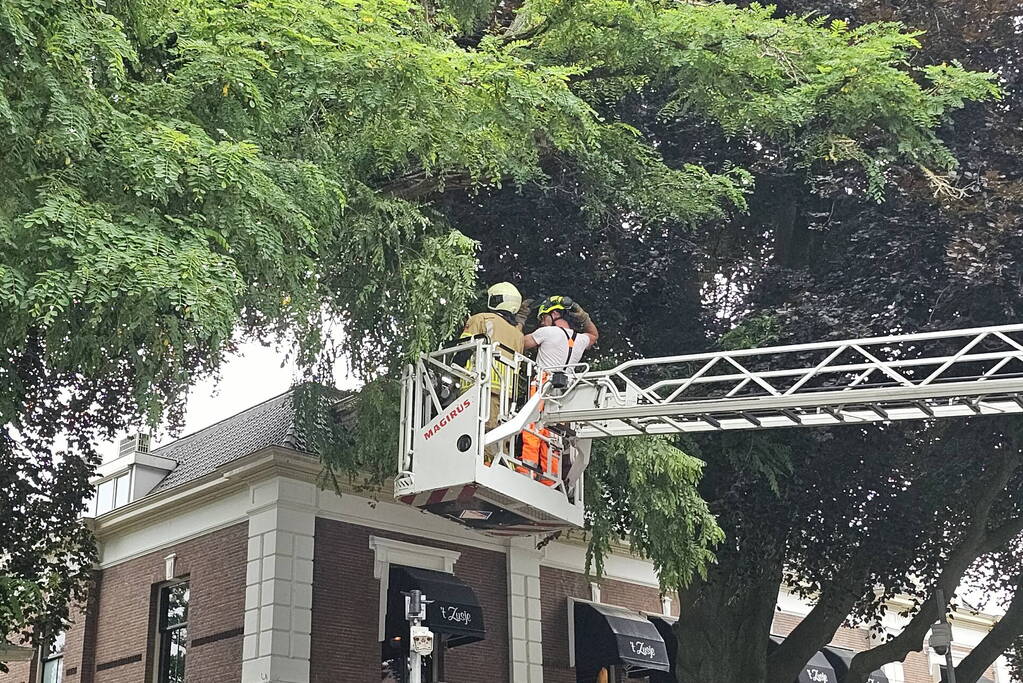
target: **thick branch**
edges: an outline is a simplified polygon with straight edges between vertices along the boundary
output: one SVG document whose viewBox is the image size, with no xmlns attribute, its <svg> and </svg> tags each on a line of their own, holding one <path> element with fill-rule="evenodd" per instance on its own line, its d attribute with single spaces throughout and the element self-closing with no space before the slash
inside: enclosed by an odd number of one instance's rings
<svg viewBox="0 0 1023 683">
<path fill-rule="evenodd" d="M 568 80 L 570 84 L 588 81 L 629 77 L 637 77 L 642 75 L 634 71 L 628 70 L 619 70 L 594 68 L 588 70 L 584 73 L 572 75 Z"/>
<path fill-rule="evenodd" d="M 551 19 L 547 19 L 527 29 L 520 29 L 518 25 L 518 16 L 508 31 L 504 33 L 501 37 L 502 42 L 507 43 L 518 41 L 527 41 L 545 32 L 551 27 L 552 23 Z"/>
<path fill-rule="evenodd" d="M 812 609 L 807 615 L 769 656 L 767 664 L 768 672 L 767 681 L 791 681 L 796 680 L 802 668 L 816 652 L 829 643 L 833 635 L 841 625 L 852 609 L 858 598 L 852 590 L 840 593 L 822 594 Z M 863 585 L 862 581 L 855 581 L 855 585 Z"/>
<path fill-rule="evenodd" d="M 548 31 L 567 16 L 575 4 L 575 0 L 565 0 L 549 11 L 546 18 L 529 28 L 524 28 L 525 16 L 521 11 L 517 12 L 507 31 L 501 37 L 502 42 L 507 43 L 518 41 L 528 41 Z"/>
<path fill-rule="evenodd" d="M 422 172 L 408 174 L 391 180 L 376 188 L 379 192 L 410 201 L 414 201 L 446 189 L 467 187 L 469 183 L 468 177 L 464 174 L 456 172 L 433 175 L 428 175 Z"/>
<path fill-rule="evenodd" d="M 983 639 L 960 663 L 956 668 L 956 678 L 960 681 L 977 681 L 999 656 L 1004 653 L 1023 631 L 1023 577 L 1021 577 L 1016 587 L 1013 598 L 1005 614 Z"/>
<path fill-rule="evenodd" d="M 988 518 L 992 509 L 1019 463 L 1019 459 L 1013 448 L 1013 454 L 1003 454 L 992 475 L 981 482 L 977 502 L 968 527 L 960 543 L 952 550 L 935 584 L 936 589 L 942 589 L 946 595 L 953 595 L 963 576 L 979 555 L 987 551 L 988 534 L 987 529 Z M 922 650 L 924 638 L 944 607 L 937 604 L 936 597 L 933 595 L 924 602 L 903 631 L 888 642 L 857 654 L 853 659 L 845 683 L 865 683 L 869 674 L 887 663 L 904 660 L 909 652 Z"/>
<path fill-rule="evenodd" d="M 984 554 L 992 552 L 1000 548 L 1012 540 L 1023 531 L 1023 517 L 1019 517 L 1010 519 L 994 529 L 987 532 L 981 553 Z"/>
</svg>

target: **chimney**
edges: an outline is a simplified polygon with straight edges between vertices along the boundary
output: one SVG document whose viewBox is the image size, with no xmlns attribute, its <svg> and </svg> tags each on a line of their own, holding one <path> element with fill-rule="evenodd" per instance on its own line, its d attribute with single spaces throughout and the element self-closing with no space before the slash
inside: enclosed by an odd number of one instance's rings
<svg viewBox="0 0 1023 683">
<path fill-rule="evenodd" d="M 131 455 L 135 453 L 149 453 L 150 449 L 150 435 L 146 434 L 138 433 L 124 438 L 119 442 L 118 453 L 119 458 Z"/>
</svg>

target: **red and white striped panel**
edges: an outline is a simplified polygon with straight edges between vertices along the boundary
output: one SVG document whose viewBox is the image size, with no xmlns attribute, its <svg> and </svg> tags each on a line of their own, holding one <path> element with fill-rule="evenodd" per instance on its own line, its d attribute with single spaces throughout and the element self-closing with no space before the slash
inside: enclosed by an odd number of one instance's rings
<svg viewBox="0 0 1023 683">
<path fill-rule="evenodd" d="M 398 499 L 402 502 L 417 507 L 423 507 L 440 503 L 456 501 L 468 501 L 473 499 L 476 490 L 476 486 L 472 485 L 459 486 L 446 488 L 421 493 L 403 496 Z"/>
<path fill-rule="evenodd" d="M 505 525 L 482 529 L 486 534 L 494 536 L 503 536 L 516 537 L 526 535 L 532 535 L 547 534 L 573 528 L 568 526 L 550 526 L 538 523 L 539 524 Z"/>
</svg>

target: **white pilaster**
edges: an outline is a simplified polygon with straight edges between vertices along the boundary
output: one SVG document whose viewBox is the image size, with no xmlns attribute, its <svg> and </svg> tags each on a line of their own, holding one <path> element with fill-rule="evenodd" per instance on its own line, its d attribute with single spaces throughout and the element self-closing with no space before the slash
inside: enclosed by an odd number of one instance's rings
<svg viewBox="0 0 1023 683">
<path fill-rule="evenodd" d="M 508 579 L 510 634 L 511 683 L 543 683 L 541 602 L 540 597 L 540 565 L 541 553 L 534 549 L 531 538 L 511 540 L 508 550 Z"/>
<path fill-rule="evenodd" d="M 310 675 L 310 647 L 316 488 L 314 484 L 278 477 L 250 486 L 248 559 L 246 582 L 242 683 L 308 683 Z"/>
<path fill-rule="evenodd" d="M 663 615 L 670 616 L 672 615 L 672 597 L 667 595 L 662 595 L 661 599 L 662 613 Z"/>
</svg>

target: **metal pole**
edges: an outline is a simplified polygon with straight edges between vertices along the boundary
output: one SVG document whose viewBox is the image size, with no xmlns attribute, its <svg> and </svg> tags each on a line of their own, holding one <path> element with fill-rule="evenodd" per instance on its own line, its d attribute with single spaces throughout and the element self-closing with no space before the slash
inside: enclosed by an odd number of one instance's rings
<svg viewBox="0 0 1023 683">
<path fill-rule="evenodd" d="M 945 656 L 946 658 L 946 665 L 948 673 L 948 683 L 957 683 L 952 651 L 952 644 L 950 640 Z M 944 624 L 948 624 L 946 612 L 946 603 L 943 589 L 939 588 L 936 591 L 936 599 L 938 603 L 939 611 L 939 621 Z"/>
<path fill-rule="evenodd" d="M 422 596 L 420 590 L 411 590 L 408 596 L 407 607 L 407 618 L 411 626 L 419 626 L 421 617 L 422 607 Z M 421 663 L 421 656 L 414 648 L 410 637 L 409 642 L 409 683 L 421 683 L 422 676 Z"/>
<path fill-rule="evenodd" d="M 410 656 L 409 660 L 410 664 L 409 683 L 421 683 L 422 672 L 421 669 L 421 655 L 413 650 L 410 650 Z"/>
</svg>

